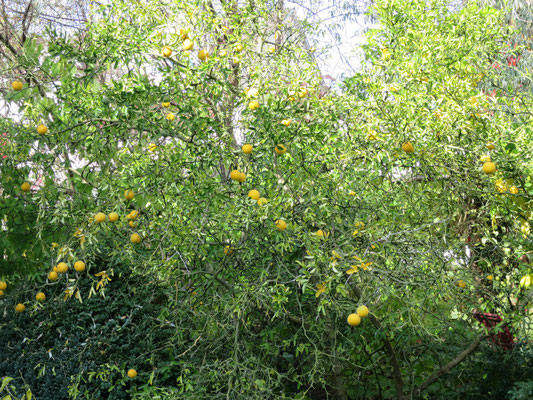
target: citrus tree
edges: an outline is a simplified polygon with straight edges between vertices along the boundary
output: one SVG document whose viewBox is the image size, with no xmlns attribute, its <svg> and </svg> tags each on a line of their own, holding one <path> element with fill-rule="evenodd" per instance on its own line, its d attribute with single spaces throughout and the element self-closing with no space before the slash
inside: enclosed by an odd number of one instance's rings
<svg viewBox="0 0 533 400">
<path fill-rule="evenodd" d="M 425 394 L 447 398 L 475 395 L 460 375 L 447 375 L 492 335 L 508 326 L 519 341 L 530 332 L 527 304 L 532 299 L 522 278 L 529 273 L 531 203 L 531 100 L 524 92 L 487 92 L 502 76 L 491 64 L 501 55 L 510 32 L 498 11 L 470 4 L 454 12 L 446 1 L 381 0 L 372 9 L 382 25 L 367 34 L 363 69 L 326 94 L 312 51 L 303 39 L 314 30 L 298 20 L 278 2 L 142 1 L 123 0 L 92 6 L 92 22 L 80 36 L 50 31 L 44 40 L 27 40 L 10 67 L 25 74 L 12 77 L 4 99 L 19 106 L 20 115 L 0 119 L 3 136 L 0 208 L 3 216 L 2 305 L 4 310 L 2 354 L 9 352 L 9 362 L 0 365 L 12 375 L 23 369 L 36 397 L 45 386 L 47 397 L 170 398 L 410 398 Z M 503 321 L 488 335 L 473 316 L 497 313 Z"/>
</svg>

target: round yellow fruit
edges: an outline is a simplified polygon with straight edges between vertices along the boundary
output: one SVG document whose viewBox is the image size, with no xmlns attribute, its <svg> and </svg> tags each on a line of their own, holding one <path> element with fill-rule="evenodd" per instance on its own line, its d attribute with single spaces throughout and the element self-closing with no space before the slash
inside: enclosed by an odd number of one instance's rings
<svg viewBox="0 0 533 400">
<path fill-rule="evenodd" d="M 461 288 L 465 288 L 466 286 L 466 282 L 462 280 L 460 280 L 457 282 L 457 286 Z"/>
<path fill-rule="evenodd" d="M 232 59 L 232 63 L 235 65 L 239 65 L 240 63 L 240 59 L 237 57 L 233 57 Z"/>
<path fill-rule="evenodd" d="M 45 301 L 46 297 L 46 295 L 42 292 L 38 292 L 35 297 L 37 301 Z"/>
<path fill-rule="evenodd" d="M 222 49 L 221 51 L 220 49 L 219 56 L 223 57 L 227 55 L 227 51 L 224 49 Z"/>
<path fill-rule="evenodd" d="M 239 43 L 237 43 L 234 48 L 236 52 L 241 52 L 243 50 L 243 46 Z"/>
<path fill-rule="evenodd" d="M 57 269 L 59 273 L 66 273 L 68 270 L 68 264 L 62 262 L 57 265 Z"/>
<path fill-rule="evenodd" d="M 19 313 L 24 312 L 25 310 L 25 305 L 21 303 L 18 303 L 15 308 L 15 311 Z"/>
<path fill-rule="evenodd" d="M 281 124 L 288 127 L 289 126 L 291 125 L 292 121 L 289 119 L 285 119 L 281 121 Z"/>
<path fill-rule="evenodd" d="M 114 212 L 111 212 L 108 217 L 110 222 L 116 222 L 119 218 L 119 217 L 118 213 Z"/>
<path fill-rule="evenodd" d="M 493 279 L 493 275 L 489 275 L 487 276 L 487 280 L 488 280 L 492 281 Z"/>
<path fill-rule="evenodd" d="M 357 308 L 356 312 L 359 317 L 363 318 L 367 316 L 368 316 L 369 312 L 368 308 L 364 305 L 362 305 Z"/>
<path fill-rule="evenodd" d="M 509 188 L 509 192 L 513 194 L 518 194 L 519 192 L 518 188 L 516 186 L 512 186 Z"/>
<path fill-rule="evenodd" d="M 4 291 L 0 289 L 0 297 L 4 296 Z"/>
<path fill-rule="evenodd" d="M 253 100 L 249 102 L 248 107 L 251 111 L 258 109 L 260 106 L 259 102 L 257 100 Z"/>
<path fill-rule="evenodd" d="M 240 181 L 241 176 L 241 172 L 237 170 L 232 170 L 230 174 L 230 178 L 233 180 Z"/>
<path fill-rule="evenodd" d="M 283 144 L 277 144 L 275 147 L 275 151 L 278 155 L 282 155 L 286 153 L 287 149 L 286 148 Z"/>
<path fill-rule="evenodd" d="M 157 149 L 157 145 L 154 143 L 150 143 L 148 147 L 148 150 L 151 152 L 155 152 Z"/>
<path fill-rule="evenodd" d="M 12 89 L 15 91 L 21 91 L 23 88 L 23 83 L 20 81 L 16 81 L 12 82 Z"/>
<path fill-rule="evenodd" d="M 266 198 L 262 197 L 257 200 L 257 204 L 260 206 L 266 205 L 268 202 L 268 200 Z"/>
<path fill-rule="evenodd" d="M 526 289 L 530 287 L 532 282 L 533 282 L 533 275 L 526 275 L 522 277 L 519 284 L 521 288 L 526 288 Z"/>
<path fill-rule="evenodd" d="M 414 151 L 414 147 L 410 142 L 406 142 L 402 144 L 402 150 L 406 153 L 413 153 Z"/>
<path fill-rule="evenodd" d="M 170 102 L 162 102 L 162 107 L 166 108 L 170 107 Z"/>
<path fill-rule="evenodd" d="M 24 182 L 21 186 L 21 190 L 24 192 L 26 192 L 30 191 L 30 184 L 28 182 Z"/>
<path fill-rule="evenodd" d="M 348 316 L 347 321 L 350 326 L 356 326 L 360 324 L 361 320 L 360 316 L 356 313 L 353 313 Z"/>
<path fill-rule="evenodd" d="M 225 255 L 229 255 L 233 254 L 233 250 L 231 246 L 227 245 L 224 248 L 224 253 Z"/>
<path fill-rule="evenodd" d="M 489 150 L 493 150 L 495 147 L 495 145 L 491 142 L 490 142 L 486 144 L 486 148 Z"/>
<path fill-rule="evenodd" d="M 42 124 L 37 127 L 37 133 L 41 135 L 43 135 L 47 133 L 48 132 L 48 128 L 44 125 L 43 126 Z"/>
<path fill-rule="evenodd" d="M 124 195 L 125 199 L 129 201 L 133 200 L 134 196 L 134 192 L 131 190 L 126 190 L 124 193 Z"/>
<path fill-rule="evenodd" d="M 133 210 L 127 215 L 127 219 L 136 219 L 139 215 L 139 211 L 137 210 Z"/>
<path fill-rule="evenodd" d="M 173 113 L 169 113 L 166 115 L 166 119 L 169 121 L 173 121 L 175 119 L 175 115 Z"/>
<path fill-rule="evenodd" d="M 242 151 L 246 154 L 251 154 L 253 150 L 253 146 L 250 144 L 244 144 L 242 147 Z"/>
<path fill-rule="evenodd" d="M 198 51 L 198 59 L 201 61 L 206 61 L 209 57 L 209 56 L 208 52 L 202 49 Z"/>
<path fill-rule="evenodd" d="M 183 49 L 187 51 L 190 50 L 192 50 L 194 46 L 193 42 L 189 39 L 185 39 L 183 43 Z"/>
<path fill-rule="evenodd" d="M 162 50 L 162 55 L 167 58 L 171 56 L 172 54 L 172 49 L 170 47 L 166 46 L 164 46 Z"/>
<path fill-rule="evenodd" d="M 131 228 L 135 228 L 136 227 L 136 223 L 134 221 L 130 220 L 128 223 L 128 224 Z"/>
<path fill-rule="evenodd" d="M 74 265 L 74 269 L 78 272 L 83 272 L 85 270 L 86 266 L 84 262 L 82 261 L 76 261 Z"/>
<path fill-rule="evenodd" d="M 56 273 L 58 272 L 57 265 L 54 265 L 53 268 L 53 272 L 57 272 Z"/>
<path fill-rule="evenodd" d="M 138 234 L 137 233 L 133 233 L 130 238 L 130 240 L 133 244 L 137 244 L 141 242 L 141 236 Z"/>
<path fill-rule="evenodd" d="M 99 212 L 94 217 L 94 221 L 97 223 L 101 223 L 105 221 L 106 217 L 107 216 L 103 213 Z"/>
<path fill-rule="evenodd" d="M 489 161 L 483 164 L 482 169 L 485 174 L 492 174 L 496 171 L 496 167 L 494 163 Z"/>
<path fill-rule="evenodd" d="M 240 174 L 237 180 L 242 183 L 243 182 L 246 180 L 246 175 L 244 173 L 240 172 Z"/>
<path fill-rule="evenodd" d="M 260 199 L 260 194 L 257 190 L 253 189 L 249 191 L 248 196 L 249 197 L 254 200 L 256 200 L 256 201 Z"/>
<path fill-rule="evenodd" d="M 188 34 L 187 30 L 186 30 L 182 28 L 180 28 L 180 37 L 183 42 L 184 40 L 188 39 Z"/>
<path fill-rule="evenodd" d="M 58 279 L 58 275 L 57 272 L 53 271 L 52 271 L 48 274 L 48 278 L 50 281 L 54 281 Z"/>
<path fill-rule="evenodd" d="M 278 230 L 281 231 L 285 230 L 287 227 L 287 223 L 283 220 L 280 219 L 275 221 L 275 224 Z"/>
<path fill-rule="evenodd" d="M 137 371 L 134 369 L 129 369 L 127 373 L 128 377 L 132 379 L 136 377 L 137 375 Z"/>
<path fill-rule="evenodd" d="M 0 281 L 0 290 L 6 290 L 7 287 L 7 283 L 4 281 Z"/>
<path fill-rule="evenodd" d="M 324 237 L 325 235 L 324 231 L 323 231 L 320 229 L 316 231 L 315 235 L 319 237 Z"/>
</svg>

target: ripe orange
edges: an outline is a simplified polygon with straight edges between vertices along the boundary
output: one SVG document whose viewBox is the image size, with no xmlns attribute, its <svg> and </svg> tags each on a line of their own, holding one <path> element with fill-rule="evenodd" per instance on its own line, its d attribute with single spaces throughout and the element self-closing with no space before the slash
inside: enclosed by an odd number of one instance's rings
<svg viewBox="0 0 533 400">
<path fill-rule="evenodd" d="M 402 146 L 402 150 L 406 153 L 413 153 L 414 151 L 414 146 L 409 142 L 404 142 Z"/>
<path fill-rule="evenodd" d="M 57 272 L 53 271 L 52 271 L 48 274 L 48 278 L 50 281 L 54 281 L 58 279 L 58 275 Z"/>
<path fill-rule="evenodd" d="M 246 180 L 246 175 L 244 173 L 240 172 L 240 174 L 237 180 L 242 183 L 243 182 Z"/>
<path fill-rule="evenodd" d="M 28 192 L 30 189 L 30 184 L 28 182 L 24 182 L 21 186 L 21 190 L 24 192 Z"/>
<path fill-rule="evenodd" d="M 37 301 L 45 301 L 46 297 L 46 295 L 42 292 L 38 292 L 35 297 Z"/>
<path fill-rule="evenodd" d="M 486 145 L 486 147 L 488 150 L 492 150 L 496 147 L 495 146 L 492 142 L 488 142 Z"/>
<path fill-rule="evenodd" d="M 256 200 L 256 201 L 260 199 L 260 194 L 257 190 L 253 189 L 249 191 L 248 196 L 249 197 L 254 200 Z"/>
<path fill-rule="evenodd" d="M 251 111 L 258 109 L 260 106 L 259 102 L 257 100 L 253 100 L 249 102 L 248 107 Z"/>
<path fill-rule="evenodd" d="M 368 308 L 364 305 L 360 306 L 359 306 L 356 311 L 357 315 L 362 318 L 366 317 L 369 313 L 369 312 Z"/>
<path fill-rule="evenodd" d="M 198 59 L 201 61 L 206 61 L 209 57 L 209 56 L 208 52 L 202 49 L 198 51 Z"/>
<path fill-rule="evenodd" d="M 166 108 L 170 107 L 170 102 L 162 102 L 162 107 Z"/>
<path fill-rule="evenodd" d="M 316 236 L 320 237 L 324 237 L 325 233 L 320 229 L 318 230 L 317 230 L 315 234 L 316 234 Z"/>
<path fill-rule="evenodd" d="M 86 266 L 84 262 L 82 261 L 76 261 L 74 265 L 74 269 L 78 272 L 83 272 L 85 270 Z"/>
<path fill-rule="evenodd" d="M 101 223 L 105 221 L 106 217 L 107 216 L 103 213 L 100 212 L 95 215 L 94 220 L 97 223 Z"/>
<path fill-rule="evenodd" d="M 133 244 L 137 244 L 141 242 L 141 236 L 138 234 L 137 233 L 133 233 L 130 238 L 130 240 Z"/>
<path fill-rule="evenodd" d="M 291 125 L 292 121 L 289 119 L 285 119 L 281 121 L 281 124 L 288 127 L 289 126 Z"/>
<path fill-rule="evenodd" d="M 182 28 L 180 28 L 180 37 L 183 42 L 184 40 L 188 39 L 188 34 L 187 30 L 186 30 Z"/>
<path fill-rule="evenodd" d="M 232 170 L 230 174 L 230 178 L 233 180 L 239 181 L 240 180 L 240 176 L 241 172 L 237 170 Z"/>
<path fill-rule="evenodd" d="M 348 316 L 347 321 L 350 326 L 356 326 L 360 324 L 361 320 L 360 316 L 356 313 L 353 313 Z"/>
<path fill-rule="evenodd" d="M 64 263 L 66 262 L 62 262 L 57 265 L 57 269 L 59 273 L 64 273 L 68 272 L 68 264 Z"/>
<path fill-rule="evenodd" d="M 277 144 L 275 147 L 275 151 L 278 155 L 282 155 L 286 153 L 287 149 L 286 148 L 283 144 Z"/>
<path fill-rule="evenodd" d="M 137 210 L 133 210 L 127 215 L 127 219 L 136 219 L 139 215 L 139 211 Z"/>
<path fill-rule="evenodd" d="M 0 281 L 0 290 L 5 290 L 7 287 L 7 283 L 4 281 Z"/>
<path fill-rule="evenodd" d="M 111 212 L 108 217 L 110 222 L 116 222 L 118 220 L 119 216 L 116 212 Z"/>
<path fill-rule="evenodd" d="M 173 121 L 175 119 L 175 115 L 173 113 L 169 113 L 166 115 L 166 119 L 169 121 Z"/>
<path fill-rule="evenodd" d="M 19 313 L 24 312 L 25 310 L 25 305 L 21 303 L 18 303 L 15 308 L 15 311 Z"/>
<path fill-rule="evenodd" d="M 224 248 L 224 253 L 225 255 L 229 255 L 233 254 L 233 250 L 231 246 L 227 245 Z"/>
<path fill-rule="evenodd" d="M 47 133 L 48 132 L 48 128 L 44 125 L 43 126 L 42 124 L 38 126 L 37 129 L 38 134 L 43 135 Z"/>
<path fill-rule="evenodd" d="M 492 174 L 496 171 L 496 167 L 494 163 L 489 161 L 483 164 L 482 169 L 485 174 Z"/>
<path fill-rule="evenodd" d="M 167 58 L 171 56 L 172 54 L 172 49 L 170 47 L 166 46 L 164 46 L 162 50 L 162 55 Z"/>
<path fill-rule="evenodd" d="M 136 223 L 132 220 L 131 219 L 128 223 L 128 224 L 131 228 L 135 228 L 136 227 Z"/>
<path fill-rule="evenodd" d="M 0 289 L 0 297 L 4 296 L 4 291 Z"/>
<path fill-rule="evenodd" d="M 127 373 L 128 377 L 132 379 L 136 377 L 137 375 L 137 371 L 134 369 L 129 369 Z"/>
<path fill-rule="evenodd" d="M 464 280 L 460 280 L 457 282 L 457 286 L 459 286 L 461 288 L 465 288 L 466 286 L 466 282 Z"/>
<path fill-rule="evenodd" d="M 253 146 L 250 144 L 244 144 L 242 147 L 242 151 L 246 154 L 251 154 L 253 150 Z"/>
<path fill-rule="evenodd" d="M 260 206 L 266 205 L 268 202 L 268 200 L 266 198 L 262 197 L 257 200 L 257 204 Z"/>
<path fill-rule="evenodd" d="M 243 46 L 239 43 L 238 42 L 235 46 L 235 48 L 234 48 L 236 52 L 241 52 L 243 50 Z"/>
<path fill-rule="evenodd" d="M 20 81 L 13 81 L 12 84 L 12 89 L 15 91 L 21 91 L 23 88 L 23 83 Z"/>
<path fill-rule="evenodd" d="M 134 192 L 131 190 L 126 190 L 124 193 L 124 195 L 125 199 L 129 201 L 133 200 L 134 196 Z"/>
<path fill-rule="evenodd" d="M 189 39 L 185 39 L 183 43 L 183 49 L 187 51 L 190 50 L 192 50 L 194 46 L 194 43 Z"/>
<path fill-rule="evenodd" d="M 285 230 L 287 227 L 287 223 L 283 220 L 280 219 L 275 221 L 275 224 L 278 230 L 281 231 Z"/>
</svg>

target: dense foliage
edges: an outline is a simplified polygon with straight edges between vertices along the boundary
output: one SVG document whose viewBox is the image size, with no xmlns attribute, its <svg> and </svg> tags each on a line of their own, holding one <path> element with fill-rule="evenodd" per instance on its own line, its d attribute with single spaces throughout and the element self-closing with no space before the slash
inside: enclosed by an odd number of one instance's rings
<svg viewBox="0 0 533 400">
<path fill-rule="evenodd" d="M 328 91 L 304 36 L 312 36 L 314 27 L 298 20 L 278 2 L 141 1 L 121 0 L 93 6 L 91 24 L 79 35 L 51 30 L 41 37 L 28 38 L 19 52 L 15 48 L 5 100 L 18 106 L 18 114 L 1 118 L 0 209 L 2 220 L 0 276 L 7 284 L 0 299 L 0 376 L 11 376 L 21 391 L 28 385 L 37 399 L 265 398 L 338 399 L 375 398 L 523 398 L 531 388 L 531 288 L 533 196 L 532 121 L 529 78 L 504 61 L 519 52 L 523 63 L 530 59 L 530 47 L 509 45 L 516 32 L 504 22 L 504 12 L 470 2 L 457 11 L 441 0 L 379 0 L 373 8 L 381 27 L 367 32 L 362 69 Z M 473 312 L 497 314 L 503 321 L 488 335 Z M 502 350 L 493 334 L 508 328 L 516 343 L 511 350 Z M 499 380 L 497 365 L 506 365 L 509 379 Z M 46 300 L 35 301 L 36 292 L 44 292 Z"/>
</svg>

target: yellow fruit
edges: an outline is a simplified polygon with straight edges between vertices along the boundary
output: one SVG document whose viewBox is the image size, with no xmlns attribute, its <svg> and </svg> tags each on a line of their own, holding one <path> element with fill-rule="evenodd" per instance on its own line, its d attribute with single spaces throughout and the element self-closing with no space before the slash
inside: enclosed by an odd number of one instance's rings
<svg viewBox="0 0 533 400">
<path fill-rule="evenodd" d="M 249 102 L 248 108 L 253 111 L 254 110 L 258 109 L 260 106 L 259 102 L 257 100 L 253 100 Z"/>
<path fill-rule="evenodd" d="M 247 94 L 248 97 L 257 97 L 259 93 L 259 90 L 256 88 L 252 88 L 248 90 L 246 94 Z"/>
<path fill-rule="evenodd" d="M 495 147 L 495 145 L 491 142 L 490 142 L 486 144 L 486 148 L 489 150 L 493 150 Z"/>
<path fill-rule="evenodd" d="M 127 219 L 132 219 L 130 220 L 136 219 L 139 215 L 139 211 L 135 210 L 133 210 L 127 215 Z"/>
<path fill-rule="evenodd" d="M 7 287 L 7 283 L 4 281 L 0 281 L 0 290 L 5 290 Z"/>
<path fill-rule="evenodd" d="M 300 92 L 298 94 L 299 97 L 302 98 L 307 96 L 308 94 L 308 89 L 306 88 L 301 88 Z"/>
<path fill-rule="evenodd" d="M 351 196 L 355 196 L 356 194 L 356 192 L 352 191 L 351 190 L 348 194 Z"/>
<path fill-rule="evenodd" d="M 154 143 L 150 143 L 148 147 L 148 150 L 152 152 L 155 152 L 157 148 L 157 145 Z"/>
<path fill-rule="evenodd" d="M 491 160 L 490 155 L 488 155 L 484 154 L 486 155 L 481 155 L 479 159 L 479 161 L 483 163 L 488 162 L 492 161 Z"/>
<path fill-rule="evenodd" d="M 192 50 L 194 46 L 193 42 L 189 39 L 185 39 L 183 43 L 183 49 L 189 51 L 187 50 Z"/>
<path fill-rule="evenodd" d="M 466 282 L 462 280 L 460 280 L 457 282 L 457 286 L 459 286 L 461 288 L 465 288 L 466 286 Z"/>
<path fill-rule="evenodd" d="M 21 303 L 18 303 L 15 308 L 15 311 L 19 313 L 24 312 L 25 310 L 25 305 Z"/>
<path fill-rule="evenodd" d="M 20 81 L 16 81 L 12 82 L 12 89 L 15 91 L 21 91 L 23 88 L 23 83 Z"/>
<path fill-rule="evenodd" d="M 361 320 L 360 316 L 356 313 L 353 313 L 348 316 L 347 321 L 350 326 L 356 326 L 360 324 Z"/>
<path fill-rule="evenodd" d="M 509 192 L 513 194 L 518 194 L 519 191 L 517 187 L 516 186 L 512 186 L 509 188 Z"/>
<path fill-rule="evenodd" d="M 135 222 L 130 220 L 128 223 L 128 224 L 131 228 L 135 228 L 136 227 L 136 223 Z"/>
<path fill-rule="evenodd" d="M 246 180 L 246 176 L 245 174 L 241 172 L 237 180 L 242 183 L 243 182 Z"/>
<path fill-rule="evenodd" d="M 526 289 L 530 287 L 532 282 L 533 282 L 533 275 L 526 275 L 522 277 L 520 281 L 520 287 L 522 288 L 526 288 Z"/>
<path fill-rule="evenodd" d="M 58 272 L 57 265 L 54 265 L 53 268 L 53 272 L 57 272 L 56 273 Z"/>
<path fill-rule="evenodd" d="M 219 56 L 224 57 L 227 55 L 227 51 L 224 49 L 222 49 L 221 51 L 220 49 Z"/>
<path fill-rule="evenodd" d="M 134 192 L 131 190 L 126 190 L 124 193 L 124 195 L 125 199 L 129 201 L 133 200 L 134 196 Z"/>
<path fill-rule="evenodd" d="M 225 255 L 229 255 L 233 254 L 233 248 L 232 250 L 231 246 L 227 245 L 224 248 L 224 253 Z"/>
<path fill-rule="evenodd" d="M 289 119 L 285 119 L 281 121 L 281 124 L 288 127 L 289 126 L 291 125 L 292 121 Z"/>
<path fill-rule="evenodd" d="M 66 263 L 62 262 L 57 265 L 57 269 L 59 273 L 66 273 L 68 270 L 68 265 Z"/>
<path fill-rule="evenodd" d="M 28 192 L 30 189 L 30 184 L 28 182 L 24 182 L 21 186 L 21 190 L 24 192 Z"/>
<path fill-rule="evenodd" d="M 173 113 L 169 113 L 166 115 L 166 119 L 169 121 L 173 121 L 175 119 L 175 115 Z"/>
<path fill-rule="evenodd" d="M 132 379 L 136 377 L 137 375 L 137 371 L 134 369 L 129 369 L 127 373 L 128 377 Z"/>
<path fill-rule="evenodd" d="M 253 189 L 249 191 L 248 196 L 249 197 L 254 200 L 256 200 L 256 201 L 260 199 L 260 194 L 257 190 Z"/>
<path fill-rule="evenodd" d="M 0 297 L 4 296 L 4 291 L 0 289 Z"/>
<path fill-rule="evenodd" d="M 188 39 L 188 34 L 187 30 L 186 30 L 182 28 L 180 30 L 180 39 L 183 41 L 187 39 Z"/>
<path fill-rule="evenodd" d="M 281 231 L 285 230 L 287 227 L 287 223 L 283 220 L 280 219 L 275 221 L 275 224 L 278 230 Z"/>
<path fill-rule="evenodd" d="M 237 170 L 232 170 L 230 174 L 230 178 L 233 180 L 240 181 L 241 176 L 241 172 Z"/>
<path fill-rule="evenodd" d="M 105 221 L 106 217 L 107 216 L 103 213 L 99 212 L 94 217 L 94 221 L 97 223 L 101 223 Z"/>
<path fill-rule="evenodd" d="M 266 205 L 268 202 L 268 200 L 266 198 L 262 197 L 257 200 L 257 204 L 260 206 Z"/>
<path fill-rule="evenodd" d="M 162 102 L 162 107 L 166 108 L 170 107 L 170 102 Z"/>
<path fill-rule="evenodd" d="M 235 65 L 239 65 L 240 63 L 240 59 L 236 57 L 233 57 L 232 59 L 232 63 Z"/>
<path fill-rule="evenodd" d="M 319 229 L 320 230 L 317 230 L 315 234 L 316 234 L 316 236 L 320 237 L 324 237 L 325 235 L 324 231 L 323 231 Z"/>
<path fill-rule="evenodd" d="M 278 155 L 282 155 L 286 153 L 287 149 L 286 148 L 283 144 L 277 144 L 275 147 L 275 151 Z"/>
<path fill-rule="evenodd" d="M 166 46 L 164 46 L 162 50 L 162 55 L 167 58 L 171 56 L 172 54 L 172 49 L 170 47 Z"/>
<path fill-rule="evenodd" d="M 136 233 L 133 233 L 130 238 L 130 241 L 135 244 L 137 244 L 141 242 L 141 236 Z"/>
<path fill-rule="evenodd" d="M 38 292 L 35 297 L 37 301 L 45 301 L 46 297 L 46 295 L 42 292 Z"/>
<path fill-rule="evenodd" d="M 110 222 L 115 222 L 119 219 L 119 215 L 115 212 L 111 212 L 113 213 L 110 213 L 108 217 Z"/>
<path fill-rule="evenodd" d="M 482 169 L 485 174 L 492 174 L 496 171 L 496 167 L 495 164 L 489 161 L 483 164 Z"/>
<path fill-rule="evenodd" d="M 410 142 L 406 142 L 402 144 L 402 150 L 406 153 L 413 153 L 414 151 L 414 147 Z"/>
<path fill-rule="evenodd" d="M 273 54 L 274 53 L 276 52 L 276 48 L 273 46 L 272 45 L 269 49 L 269 52 Z"/>
<path fill-rule="evenodd" d="M 234 48 L 236 52 L 241 52 L 243 50 L 243 46 L 239 43 L 237 43 Z"/>
<path fill-rule="evenodd" d="M 43 135 L 47 133 L 48 132 L 48 128 L 44 125 L 39 125 L 37 128 L 37 130 L 38 134 Z"/>
<path fill-rule="evenodd" d="M 493 279 L 493 275 L 489 275 L 487 276 L 487 280 L 488 280 L 492 281 Z"/>
<path fill-rule="evenodd" d="M 362 305 L 357 308 L 356 312 L 359 317 L 363 318 L 367 316 L 368 316 L 369 312 L 368 308 L 364 305 Z"/>
<path fill-rule="evenodd" d="M 48 274 L 48 278 L 50 281 L 54 281 L 58 279 L 58 275 L 57 272 L 53 271 L 52 271 Z"/>
<path fill-rule="evenodd" d="M 251 154 L 253 150 L 253 146 L 250 144 L 244 144 L 242 147 L 242 151 L 246 154 Z"/>
<path fill-rule="evenodd" d="M 78 272 L 83 272 L 85 270 L 86 266 L 84 262 L 82 261 L 76 261 L 74 265 L 74 269 Z"/>
<path fill-rule="evenodd" d="M 208 52 L 202 49 L 198 53 L 198 59 L 201 61 L 206 61 L 209 56 Z"/>
</svg>

